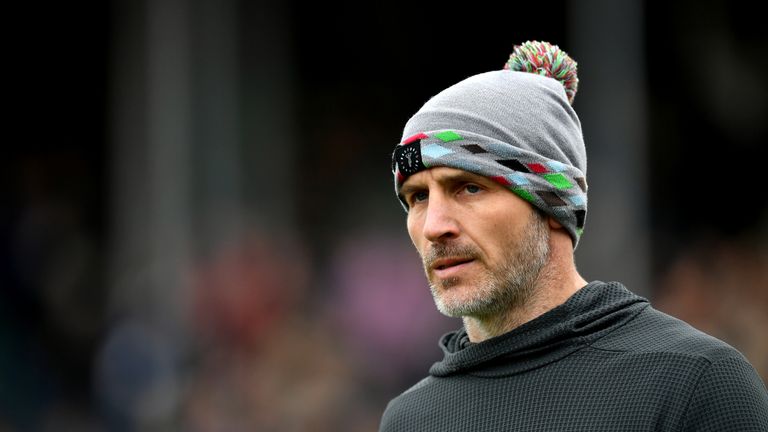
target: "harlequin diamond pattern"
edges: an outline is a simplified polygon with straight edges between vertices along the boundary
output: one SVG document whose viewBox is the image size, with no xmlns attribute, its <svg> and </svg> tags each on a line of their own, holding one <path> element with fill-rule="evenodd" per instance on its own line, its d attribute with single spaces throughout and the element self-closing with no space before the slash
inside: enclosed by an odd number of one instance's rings
<svg viewBox="0 0 768 432">
<path fill-rule="evenodd" d="M 566 166 L 562 163 L 558 161 L 552 160 L 546 163 L 546 164 L 552 171 L 557 172 L 561 172 L 565 170 Z"/>
<path fill-rule="evenodd" d="M 499 159 L 494 161 L 512 171 L 490 178 L 510 190 L 523 199 L 539 206 L 542 201 L 549 207 L 585 206 L 586 202 L 585 194 L 587 187 L 584 177 L 572 177 L 567 173 L 568 165 L 552 160 L 544 160 L 539 163 L 514 159 Z M 421 150 L 421 154 L 433 160 L 457 153 L 457 157 L 449 156 L 451 166 L 467 170 L 474 168 L 473 163 L 464 160 L 468 155 L 489 154 L 493 153 L 477 143 L 452 146 L 445 144 L 465 138 L 451 129 L 429 135 L 440 143 L 434 142 L 421 148 L 419 141 L 430 137 L 423 133 L 413 135 L 404 140 L 400 147 L 414 147 L 410 153 L 404 148 L 397 153 L 400 169 L 394 170 L 399 182 L 403 181 L 410 172 L 426 167 L 423 161 L 412 161 L 420 163 L 409 164 L 416 155 L 413 150 Z M 573 210 L 579 235 L 585 224 L 586 210 Z M 577 184 L 582 193 L 572 191 L 566 195 L 557 191 L 572 189 Z M 546 181 L 553 189 L 547 190 L 546 185 L 535 181 L 536 177 Z M 467 152 L 461 158 L 462 149 Z M 468 166 L 462 166 L 463 161 Z"/>
<path fill-rule="evenodd" d="M 429 137 L 426 134 L 422 133 L 417 133 L 407 138 L 403 141 L 401 145 L 406 145 L 411 143 L 417 140 L 425 139 Z"/>
<path fill-rule="evenodd" d="M 527 167 L 517 160 L 496 160 L 496 162 L 504 166 L 513 170 L 526 173 L 530 173 L 530 171 Z"/>
<path fill-rule="evenodd" d="M 494 176 L 490 178 L 503 186 L 509 186 L 511 185 L 520 186 L 531 185 L 530 181 L 523 175 L 519 173 L 514 173 L 501 176 Z"/>
<path fill-rule="evenodd" d="M 576 220 L 577 218 L 576 227 L 580 229 L 584 227 L 586 213 L 585 210 L 576 210 L 575 212 Z"/>
<path fill-rule="evenodd" d="M 434 136 L 444 142 L 447 142 L 464 139 L 460 135 L 455 132 L 451 131 L 445 131 L 434 134 Z"/>
<path fill-rule="evenodd" d="M 422 150 L 422 154 L 432 158 L 439 158 L 447 154 L 453 153 L 453 151 L 437 144 L 432 144 L 424 147 Z"/>
<path fill-rule="evenodd" d="M 514 194 L 515 193 L 522 198 L 529 202 L 534 203 L 535 201 L 535 197 L 529 192 L 523 189 L 513 189 Z"/>
<path fill-rule="evenodd" d="M 572 204 L 576 206 L 581 206 L 585 204 L 584 195 L 573 195 L 568 197 Z"/>
<path fill-rule="evenodd" d="M 537 163 L 532 163 L 527 165 L 530 169 L 532 171 L 536 173 L 544 173 L 548 172 L 548 170 L 544 165 Z"/>
<path fill-rule="evenodd" d="M 568 189 L 574 186 L 566 178 L 563 174 L 557 173 L 552 174 L 543 174 L 542 177 L 547 180 L 547 181 L 558 189 Z"/>
<path fill-rule="evenodd" d="M 460 146 L 473 154 L 476 154 L 487 153 L 487 151 L 478 145 L 474 144 L 469 144 L 471 145 L 466 145 Z"/>
<path fill-rule="evenodd" d="M 559 206 L 564 206 L 568 204 L 561 199 L 558 195 L 552 192 L 548 191 L 538 191 L 537 194 L 540 197 L 549 205 L 554 207 Z"/>
<path fill-rule="evenodd" d="M 492 176 L 491 179 L 492 180 L 502 185 L 503 186 L 510 186 L 512 183 L 503 176 Z"/>
<path fill-rule="evenodd" d="M 535 191 L 529 192 L 519 187 L 530 185 L 529 174 L 533 173 L 537 174 L 558 190 L 564 190 L 574 188 L 574 181 L 586 193 L 586 184 L 583 178 L 571 179 L 561 172 L 568 168 L 565 164 L 555 161 L 548 161 L 544 163 L 530 163 L 524 164 L 518 160 L 512 159 L 506 160 L 496 160 L 496 162 L 516 172 L 492 178 L 497 182 L 508 187 L 517 187 L 512 191 L 527 200 L 533 203 L 538 195 L 548 206 L 566 206 L 570 204 L 552 191 Z M 582 205 L 586 202 L 581 195 L 571 195 L 566 197 L 572 205 Z M 471 151 L 469 145 L 461 147 Z"/>
<path fill-rule="evenodd" d="M 587 187 L 585 179 L 581 177 L 577 178 L 574 178 L 574 179 L 582 191 L 586 193 L 587 191 Z"/>
<path fill-rule="evenodd" d="M 525 185 L 529 185 L 530 181 L 525 177 L 525 175 L 518 173 L 512 173 L 514 174 L 509 174 L 505 176 L 508 180 L 519 186 Z"/>
</svg>

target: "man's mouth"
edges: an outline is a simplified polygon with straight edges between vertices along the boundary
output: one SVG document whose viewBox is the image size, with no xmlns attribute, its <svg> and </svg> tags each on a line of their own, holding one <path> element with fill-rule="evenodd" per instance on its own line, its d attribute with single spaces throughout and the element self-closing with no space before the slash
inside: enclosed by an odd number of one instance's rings
<svg viewBox="0 0 768 432">
<path fill-rule="evenodd" d="M 432 266 L 433 269 L 438 271 L 443 270 L 449 269 L 464 264 L 474 261 L 474 258 L 446 258 L 444 259 L 440 259 L 434 262 Z"/>
</svg>

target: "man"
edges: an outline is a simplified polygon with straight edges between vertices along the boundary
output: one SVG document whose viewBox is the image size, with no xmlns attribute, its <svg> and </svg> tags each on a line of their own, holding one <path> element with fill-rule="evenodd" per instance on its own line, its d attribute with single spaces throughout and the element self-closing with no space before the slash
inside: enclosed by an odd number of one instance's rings
<svg viewBox="0 0 768 432">
<path fill-rule="evenodd" d="M 429 376 L 390 402 L 382 418 L 380 431 L 624 431 L 768 431 L 768 392 L 756 372 L 739 352 L 722 342 L 652 308 L 646 300 L 631 293 L 619 283 L 587 282 L 577 272 L 572 255 L 583 229 L 587 210 L 586 157 L 579 119 L 570 104 L 577 88 L 576 63 L 554 45 L 529 41 L 516 49 L 503 70 L 473 76 L 432 97 L 407 123 L 402 140 L 393 153 L 393 172 L 398 196 L 407 211 L 407 230 L 421 257 L 439 312 L 463 319 L 463 328 L 440 339 L 445 358 L 431 367 Z"/>
</svg>

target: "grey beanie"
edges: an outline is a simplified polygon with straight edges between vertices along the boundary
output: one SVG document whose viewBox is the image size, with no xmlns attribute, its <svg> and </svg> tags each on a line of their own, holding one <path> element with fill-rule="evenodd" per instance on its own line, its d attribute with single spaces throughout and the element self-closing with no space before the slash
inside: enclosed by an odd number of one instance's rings
<svg viewBox="0 0 768 432">
<path fill-rule="evenodd" d="M 406 124 L 401 141 L 394 150 L 392 165 L 396 191 L 407 212 L 408 208 L 398 193 L 408 176 L 422 170 L 440 166 L 460 169 L 493 179 L 560 222 L 570 233 L 575 248 L 583 230 L 587 211 L 586 154 L 580 122 L 569 102 L 575 94 L 575 83 L 571 86 L 556 80 L 565 74 L 559 69 L 553 72 L 547 58 L 561 66 L 563 56 L 567 59 L 574 81 L 576 64 L 555 46 L 538 42 L 527 42 L 541 55 L 537 58 L 520 60 L 513 54 L 507 65 L 525 71 L 507 69 L 479 74 L 463 80 L 432 97 Z"/>
</svg>

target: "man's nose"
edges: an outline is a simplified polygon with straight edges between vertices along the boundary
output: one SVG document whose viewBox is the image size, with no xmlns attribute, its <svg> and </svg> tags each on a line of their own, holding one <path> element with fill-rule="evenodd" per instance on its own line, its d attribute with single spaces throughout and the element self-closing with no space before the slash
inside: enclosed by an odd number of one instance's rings
<svg viewBox="0 0 768 432">
<path fill-rule="evenodd" d="M 437 194 L 430 196 L 423 228 L 423 233 L 426 239 L 432 242 L 439 242 L 458 237 L 459 233 L 459 226 L 456 219 L 455 210 L 451 205 L 450 200 Z"/>
</svg>

